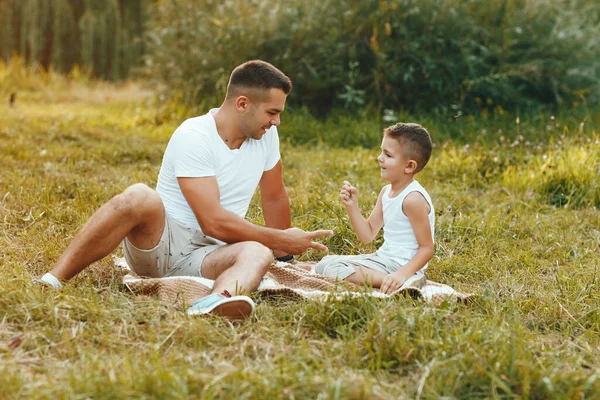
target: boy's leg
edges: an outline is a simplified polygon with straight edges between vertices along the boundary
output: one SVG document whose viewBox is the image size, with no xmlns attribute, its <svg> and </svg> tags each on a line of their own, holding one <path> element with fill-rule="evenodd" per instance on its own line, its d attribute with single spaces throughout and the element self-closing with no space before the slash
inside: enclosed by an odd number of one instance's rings
<svg viewBox="0 0 600 400">
<path fill-rule="evenodd" d="M 350 275 L 345 279 L 350 282 L 361 285 L 365 283 L 372 287 L 377 288 L 381 287 L 382 282 L 388 274 L 370 269 L 366 267 L 355 265 L 353 267 L 356 273 Z"/>
<path fill-rule="evenodd" d="M 313 261 L 298 261 L 294 263 L 291 264 L 295 266 L 303 269 L 310 272 L 313 268 L 314 267 L 316 266 L 317 262 Z"/>
<path fill-rule="evenodd" d="M 250 292 L 256 290 L 273 261 L 272 251 L 265 246 L 257 242 L 241 242 L 224 246 L 213 251 L 204 258 L 201 267 L 201 274 L 203 278 L 216 280 L 211 293 L 220 293 L 227 291 L 233 295 L 243 292 Z"/>
<path fill-rule="evenodd" d="M 315 267 L 316 272 L 328 276 L 351 282 L 357 284 L 362 284 L 366 283 L 373 287 L 379 288 L 387 274 L 396 271 L 399 265 L 393 261 L 379 257 L 374 254 L 367 254 L 365 255 L 335 256 L 325 256 Z"/>
<path fill-rule="evenodd" d="M 402 286 L 407 287 L 419 288 L 420 289 L 424 287 L 427 283 L 426 275 L 423 273 L 418 273 L 408 278 Z"/>
<path fill-rule="evenodd" d="M 75 276 L 90 264 L 101 259 L 112 252 L 126 236 L 135 247 L 142 249 L 149 249 L 155 246 L 161 238 L 165 222 L 165 210 L 159 195 L 154 190 L 143 184 L 137 184 L 131 186 L 98 209 L 78 233 L 61 256 L 50 273 L 60 280 L 67 280 Z"/>
<path fill-rule="evenodd" d="M 354 283 L 358 283 L 348 279 L 357 272 L 361 272 L 355 269 L 355 266 L 364 266 L 363 260 L 370 255 L 329 255 L 322 258 L 315 266 L 315 272 L 327 276 L 341 280 L 348 280 Z"/>
<path fill-rule="evenodd" d="M 376 288 L 380 288 L 386 276 L 397 271 L 398 269 L 403 267 L 399 263 L 375 255 L 371 255 L 363 259 L 356 260 L 356 266 L 353 267 L 357 273 L 349 276 L 347 280 L 354 283 L 360 284 L 365 282 Z M 426 277 L 422 272 L 418 272 L 407 279 L 402 286 L 418 288 L 421 288 L 426 285 Z"/>
</svg>

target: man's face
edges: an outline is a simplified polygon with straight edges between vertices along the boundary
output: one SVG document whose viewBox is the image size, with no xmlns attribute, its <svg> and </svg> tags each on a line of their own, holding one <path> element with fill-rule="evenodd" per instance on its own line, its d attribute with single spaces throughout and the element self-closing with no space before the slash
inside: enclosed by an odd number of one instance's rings
<svg viewBox="0 0 600 400">
<path fill-rule="evenodd" d="M 243 134 L 248 138 L 259 140 L 271 126 L 280 126 L 280 115 L 284 109 L 287 96 L 281 89 L 272 88 L 267 91 L 263 91 L 260 96 L 251 96 L 255 99 L 250 98 L 246 111 L 241 115 L 240 128 Z"/>
</svg>

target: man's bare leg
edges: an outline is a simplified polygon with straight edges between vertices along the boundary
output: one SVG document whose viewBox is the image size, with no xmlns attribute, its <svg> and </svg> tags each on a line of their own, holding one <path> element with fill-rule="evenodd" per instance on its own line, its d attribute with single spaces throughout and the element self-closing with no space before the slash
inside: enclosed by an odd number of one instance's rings
<svg viewBox="0 0 600 400">
<path fill-rule="evenodd" d="M 162 235 L 165 221 L 165 210 L 159 195 L 153 190 L 142 183 L 131 186 L 98 209 L 78 233 L 61 256 L 50 273 L 60 280 L 67 280 L 75 276 L 90 264 L 108 255 L 127 237 L 135 247 L 142 249 L 150 249 L 158 243 Z"/>
<path fill-rule="evenodd" d="M 257 242 L 241 242 L 239 243 L 231 244 L 218 249 L 209 254 L 204 260 L 201 267 L 202 276 L 205 278 L 216 280 L 211 293 L 221 293 L 226 290 L 234 296 L 241 291 L 246 292 L 251 292 L 258 288 L 260 282 L 266 273 L 273 260 L 273 256 L 270 249 Z"/>
</svg>

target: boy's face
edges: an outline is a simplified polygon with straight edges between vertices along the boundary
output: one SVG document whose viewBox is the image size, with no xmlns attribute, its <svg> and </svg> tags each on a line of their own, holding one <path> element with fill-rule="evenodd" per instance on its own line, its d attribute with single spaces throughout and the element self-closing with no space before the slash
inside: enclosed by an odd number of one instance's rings
<svg viewBox="0 0 600 400">
<path fill-rule="evenodd" d="M 410 172 L 411 168 L 410 164 L 415 162 L 406 156 L 399 141 L 394 138 L 388 136 L 384 136 L 381 147 L 381 152 L 377 159 L 381 169 L 381 177 L 387 181 L 393 181 L 401 177 Z"/>
</svg>

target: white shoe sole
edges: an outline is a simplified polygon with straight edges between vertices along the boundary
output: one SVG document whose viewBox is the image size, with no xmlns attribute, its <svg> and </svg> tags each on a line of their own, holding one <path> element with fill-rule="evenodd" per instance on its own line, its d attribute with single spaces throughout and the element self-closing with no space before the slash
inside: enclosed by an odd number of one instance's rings
<svg viewBox="0 0 600 400">
<path fill-rule="evenodd" d="M 188 310 L 187 315 L 213 315 L 227 318 L 228 320 L 239 321 L 244 319 L 252 313 L 255 307 L 254 302 L 249 297 L 243 296 L 233 296 L 235 297 L 229 298 L 210 308 L 206 308 L 197 310 Z"/>
</svg>

